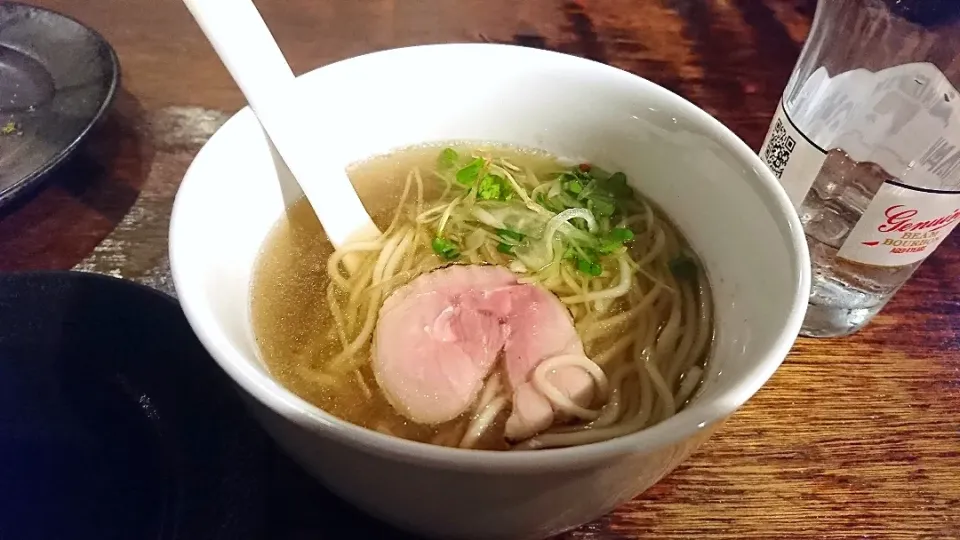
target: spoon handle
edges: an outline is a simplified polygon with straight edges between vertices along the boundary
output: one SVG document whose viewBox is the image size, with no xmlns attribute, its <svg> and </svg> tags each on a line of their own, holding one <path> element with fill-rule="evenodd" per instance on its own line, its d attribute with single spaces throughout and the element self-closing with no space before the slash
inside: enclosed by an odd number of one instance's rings
<svg viewBox="0 0 960 540">
<path fill-rule="evenodd" d="M 273 99 L 283 96 L 290 91 L 295 80 L 294 75 L 271 33 L 251 0 L 182 0 L 189 10 L 255 112 L 268 110 Z"/>
<path fill-rule="evenodd" d="M 342 168 L 337 168 L 317 150 L 323 144 L 310 136 L 311 130 L 299 123 L 302 117 L 297 108 L 303 106 L 293 99 L 295 80 L 294 75 L 252 0 L 183 0 L 243 94 L 281 157 L 297 180 L 334 246 L 339 247 L 349 240 L 373 238 L 380 235 Z"/>
</svg>

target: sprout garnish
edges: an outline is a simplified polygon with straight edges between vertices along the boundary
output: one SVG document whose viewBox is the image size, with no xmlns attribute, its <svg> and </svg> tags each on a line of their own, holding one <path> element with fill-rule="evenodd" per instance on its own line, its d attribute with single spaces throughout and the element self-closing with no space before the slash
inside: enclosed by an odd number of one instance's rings
<svg viewBox="0 0 960 540">
<path fill-rule="evenodd" d="M 623 172 L 609 173 L 591 164 L 579 164 L 541 178 L 507 160 L 483 155 L 464 155 L 451 148 L 445 148 L 438 154 L 436 174 L 450 191 L 451 200 L 421 214 L 421 218 L 429 222 L 433 216 L 441 216 L 440 232 L 432 241 L 433 251 L 444 260 L 453 260 L 478 250 L 489 241 L 483 253 L 496 252 L 506 259 L 505 264 L 536 273 L 554 265 L 561 265 L 588 279 L 618 271 L 622 257 L 633 264 L 627 248 L 636 235 L 632 228 L 638 220 L 630 218 L 648 211 L 636 198 Z M 450 235 L 447 218 L 459 224 Z M 469 236 L 478 228 L 485 232 L 483 237 Z"/>
</svg>

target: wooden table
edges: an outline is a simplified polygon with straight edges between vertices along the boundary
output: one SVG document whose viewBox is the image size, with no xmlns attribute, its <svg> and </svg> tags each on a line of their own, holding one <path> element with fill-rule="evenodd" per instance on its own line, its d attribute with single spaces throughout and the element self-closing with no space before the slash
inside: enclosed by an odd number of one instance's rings
<svg viewBox="0 0 960 540">
<path fill-rule="evenodd" d="M 787 538 L 960 538 L 960 279 L 960 235 L 955 235 L 930 258 L 872 325 L 851 339 L 800 341 L 775 377 L 688 462 L 641 497 L 567 537 L 587 539 L 642 538 L 764 539 Z M 495 41 L 550 48 L 607 62 L 651 79 L 684 96 L 719 118 L 757 149 L 808 30 L 815 0 L 263 0 L 257 2 L 297 73 L 356 54 L 394 46 L 447 41 Z M 37 3 L 72 15 L 100 30 L 118 51 L 123 68 L 123 88 L 113 112 L 83 154 L 37 194 L 0 216 L 0 270 L 75 267 L 121 275 L 169 290 L 165 262 L 167 213 L 176 185 L 197 148 L 229 113 L 243 105 L 243 99 L 181 4 L 173 0 L 42 0 Z M 383 528 L 357 515 L 281 459 L 277 467 L 284 499 L 273 509 L 274 538 L 337 538 L 387 534 Z M 335 530 L 342 527 L 360 527 L 351 536 Z"/>
</svg>

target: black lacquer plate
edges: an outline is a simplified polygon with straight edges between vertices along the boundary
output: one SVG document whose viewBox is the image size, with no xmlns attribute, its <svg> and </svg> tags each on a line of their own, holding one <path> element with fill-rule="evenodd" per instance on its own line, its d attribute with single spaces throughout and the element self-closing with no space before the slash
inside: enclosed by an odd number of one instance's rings
<svg viewBox="0 0 960 540">
<path fill-rule="evenodd" d="M 70 272 L 0 275 L 0 540 L 116 539 L 193 540 L 264 538 L 269 467 L 275 451 L 247 413 L 232 383 L 198 343 L 174 299 L 151 289 L 107 276 Z"/>
<path fill-rule="evenodd" d="M 73 152 L 108 108 L 115 94 L 119 78 L 119 67 L 116 53 L 99 34 L 68 17 L 28 5 L 0 0 L 0 207 L 45 178 L 49 172 Z"/>
</svg>

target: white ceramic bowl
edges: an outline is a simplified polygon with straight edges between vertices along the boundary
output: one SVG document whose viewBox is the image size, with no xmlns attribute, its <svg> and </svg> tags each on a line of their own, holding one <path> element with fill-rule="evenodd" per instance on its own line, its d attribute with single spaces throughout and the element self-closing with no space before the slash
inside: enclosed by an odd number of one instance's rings
<svg viewBox="0 0 960 540">
<path fill-rule="evenodd" d="M 442 448 L 389 437 L 338 420 L 297 397 L 273 380 L 258 358 L 250 323 L 249 294 L 252 267 L 265 237 L 297 193 L 285 171 L 277 171 L 266 139 L 250 110 L 241 110 L 214 135 L 191 164 L 176 199 L 170 231 L 170 256 L 178 295 L 191 325 L 216 361 L 240 386 L 262 424 L 290 454 L 334 492 L 385 521 L 432 537 L 492 539 L 541 538 L 591 521 L 642 492 L 668 473 L 771 377 L 795 341 L 807 303 L 810 275 L 806 246 L 796 214 L 774 177 L 740 139 L 706 113 L 661 87 L 623 71 L 580 58 L 526 48 L 492 45 L 461 44 L 416 47 L 378 52 L 329 65 L 299 77 L 292 101 L 303 113 L 303 136 L 317 141 L 317 149 L 339 166 L 401 147 L 425 142 L 472 139 L 523 145 L 626 172 L 636 188 L 659 204 L 676 222 L 705 262 L 716 300 L 716 339 L 704 384 L 694 403 L 673 417 L 649 429 L 611 441 L 575 448 L 526 452 L 488 452 Z"/>
</svg>

